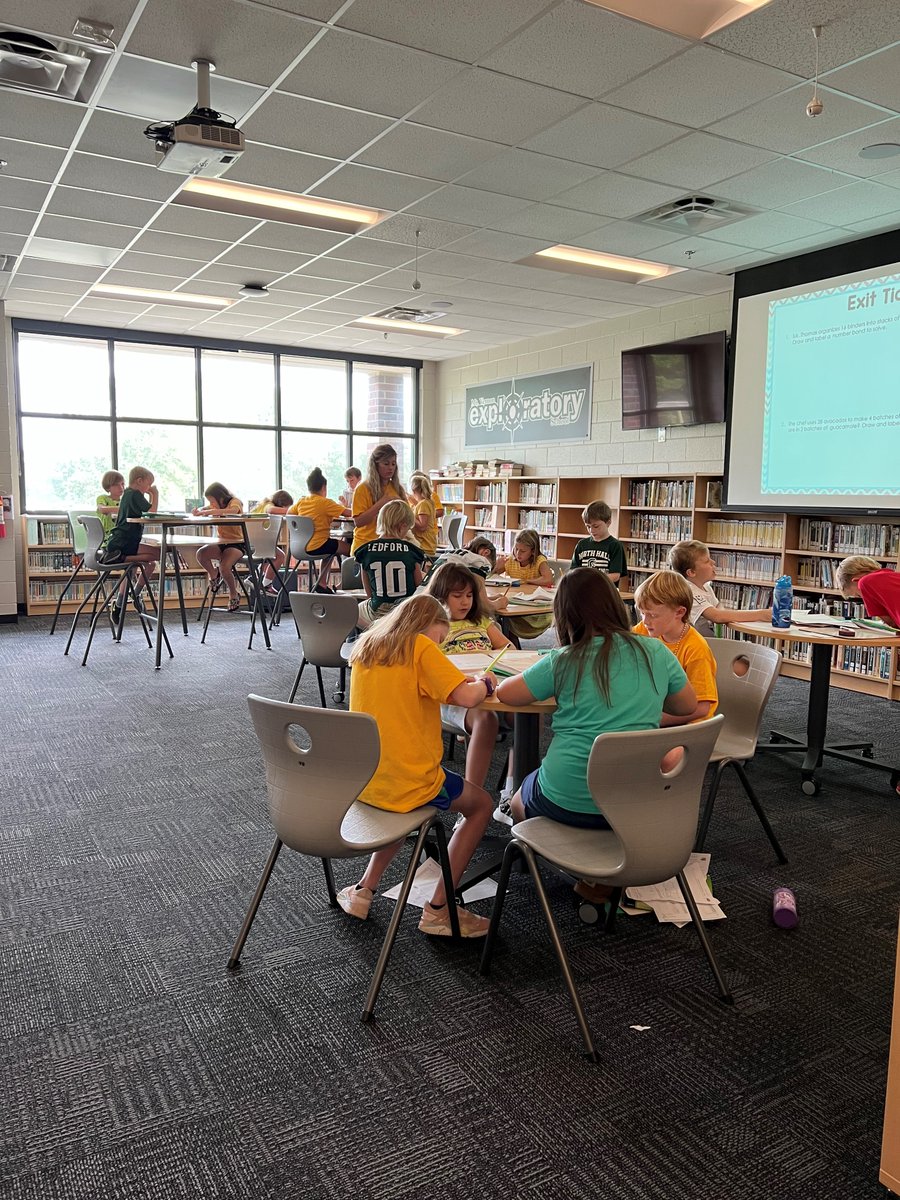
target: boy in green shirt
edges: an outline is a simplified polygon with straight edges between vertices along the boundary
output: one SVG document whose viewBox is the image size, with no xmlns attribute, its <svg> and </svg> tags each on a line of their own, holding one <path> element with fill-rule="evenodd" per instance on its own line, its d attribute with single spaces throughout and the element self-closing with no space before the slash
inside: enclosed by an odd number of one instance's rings
<svg viewBox="0 0 900 1200">
<path fill-rule="evenodd" d="M 103 492 L 96 498 L 96 506 L 97 514 L 104 528 L 105 537 L 108 538 L 113 528 L 115 518 L 118 512 L 119 503 L 125 488 L 125 482 L 122 474 L 114 470 L 109 470 L 102 476 L 101 485 Z"/>
<path fill-rule="evenodd" d="M 571 563 L 571 568 L 584 567 L 605 571 L 612 583 L 617 583 L 627 571 L 627 563 L 624 547 L 608 530 L 613 515 L 609 505 L 602 501 L 596 501 L 587 505 L 581 517 L 590 536 L 579 541 L 575 548 Z"/>
</svg>

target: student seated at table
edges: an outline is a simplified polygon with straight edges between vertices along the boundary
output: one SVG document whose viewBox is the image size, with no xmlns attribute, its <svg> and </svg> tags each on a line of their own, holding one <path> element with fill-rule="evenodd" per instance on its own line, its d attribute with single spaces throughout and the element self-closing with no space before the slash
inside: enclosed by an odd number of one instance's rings
<svg viewBox="0 0 900 1200">
<path fill-rule="evenodd" d="M 118 512 L 119 504 L 125 489 L 125 482 L 124 477 L 119 471 L 111 470 L 104 473 L 101 481 L 102 493 L 96 498 L 96 512 L 103 526 L 106 539 L 112 531 Z"/>
<path fill-rule="evenodd" d="M 589 536 L 577 542 L 571 561 L 571 568 L 583 566 L 606 572 L 612 582 L 617 583 L 626 572 L 627 566 L 625 551 L 621 542 L 610 534 L 610 524 L 613 512 L 605 501 L 594 501 L 586 506 L 582 514 L 582 519 Z"/>
<path fill-rule="evenodd" d="M 308 494 L 288 509 L 290 513 L 310 518 L 315 529 L 306 548 L 307 552 L 321 557 L 319 581 L 314 590 L 329 593 L 334 591 L 326 582 L 336 556 L 350 556 L 350 535 L 345 535 L 338 539 L 330 536 L 331 523 L 339 517 L 350 517 L 350 510 L 347 506 L 327 498 L 327 480 L 319 467 L 315 467 L 307 478 Z"/>
<path fill-rule="evenodd" d="M 393 500 L 384 505 L 379 512 L 377 524 L 377 537 L 363 546 L 355 556 L 361 567 L 364 588 L 368 598 L 360 604 L 358 626 L 362 629 L 368 629 L 376 619 L 382 618 L 407 597 L 412 595 L 423 580 L 425 556 L 411 534 L 415 519 L 411 507 L 404 500 Z"/>
<path fill-rule="evenodd" d="M 482 581 L 464 566 L 448 563 L 435 569 L 428 580 L 427 591 L 443 604 L 449 612 L 450 623 L 447 635 L 441 643 L 441 650 L 446 654 L 477 652 L 492 654 L 511 644 L 494 620 L 493 610 L 487 602 Z M 490 767 L 499 727 L 498 715 L 488 709 L 467 709 L 451 705 L 441 705 L 442 723 L 469 738 L 466 757 L 465 778 L 482 788 Z"/>
<path fill-rule="evenodd" d="M 160 553 L 160 548 L 142 541 L 142 525 L 131 522 L 130 518 L 138 518 L 157 510 L 159 499 L 153 473 L 143 466 L 135 466 L 129 473 L 128 487 L 123 490 L 115 525 L 106 540 L 101 558 L 107 564 L 130 563 L 142 563 L 141 582 L 136 583 L 136 592 L 140 592 L 141 584 L 144 579 L 149 583 L 153 576 Z M 117 599 L 112 611 L 114 620 L 119 622 L 126 595 L 126 583 L 123 575 Z"/>
<path fill-rule="evenodd" d="M 355 466 L 351 466 L 345 472 L 344 476 L 346 487 L 339 497 L 340 502 L 347 508 L 352 508 L 352 500 L 355 489 L 361 481 L 362 477 L 362 473 L 359 468 Z"/>
<path fill-rule="evenodd" d="M 667 558 L 668 566 L 686 579 L 692 594 L 691 622 L 704 637 L 715 636 L 714 624 L 738 621 L 771 621 L 772 607 L 755 610 L 722 608 L 710 584 L 717 574 L 707 545 L 697 540 L 685 540 L 677 543 L 669 552 Z"/>
<path fill-rule="evenodd" d="M 450 623 L 445 609 L 434 597 L 424 594 L 406 600 L 361 636 L 350 656 L 351 666 L 350 711 L 370 713 L 377 722 L 381 744 L 380 764 L 359 800 L 384 810 L 406 813 L 430 804 L 463 816 L 448 843 L 453 882 L 457 885 L 490 820 L 492 801 L 483 789 L 442 768 L 441 703 L 473 708 L 494 692 L 496 680 L 489 674 L 470 680 L 437 648 L 446 635 Z M 339 891 L 338 902 L 345 913 L 365 920 L 383 873 L 405 842 L 400 841 L 374 854 L 360 880 Z M 441 880 L 423 911 L 418 930 L 432 936 L 451 936 L 447 896 Z M 461 907 L 457 910 L 462 937 L 484 937 L 489 921 Z"/>
<path fill-rule="evenodd" d="M 355 527 L 353 537 L 352 552 L 355 556 L 359 549 L 377 536 L 377 520 L 380 510 L 390 501 L 396 499 L 407 501 L 407 494 L 400 481 L 397 463 L 397 456 L 394 447 L 388 444 L 379 444 L 372 451 L 369 458 L 366 479 L 355 488 L 351 507 Z"/>
<path fill-rule="evenodd" d="M 430 478 L 422 472 L 416 472 L 411 477 L 409 490 L 414 503 L 415 523 L 413 532 L 427 558 L 432 559 L 436 556 L 438 531 Z"/>
<path fill-rule="evenodd" d="M 240 606 L 237 582 L 232 568 L 249 550 L 244 541 L 242 526 L 235 524 L 221 524 L 216 527 L 217 542 L 204 544 L 197 551 L 197 561 L 208 574 L 213 595 L 224 585 L 229 593 L 228 612 L 236 612 Z M 220 482 L 212 482 L 203 493 L 209 504 L 192 510 L 194 516 L 231 517 L 240 515 L 243 511 L 243 504 Z"/>
<path fill-rule="evenodd" d="M 661 723 L 663 727 L 688 724 L 714 716 L 717 708 L 716 662 L 708 643 L 690 623 L 689 616 L 692 604 L 692 596 L 686 580 L 676 572 L 663 570 L 644 580 L 636 590 L 634 600 L 643 620 L 632 628 L 635 634 L 659 639 L 678 659 L 696 695 L 697 705 L 693 713 L 682 715 L 663 713 Z"/>
<path fill-rule="evenodd" d="M 882 619 L 893 627 L 900 629 L 900 572 L 885 568 L 873 557 L 859 555 L 845 558 L 839 565 L 836 573 L 837 587 L 846 598 L 861 598 L 868 616 Z"/>
<path fill-rule="evenodd" d="M 512 555 L 498 557 L 496 564 L 497 574 L 506 573 L 510 578 L 553 588 L 554 580 L 550 565 L 541 551 L 539 536 L 533 529 L 520 530 L 515 539 Z M 507 625 L 516 643 L 520 638 L 530 639 L 538 637 L 552 625 L 552 616 L 532 614 L 507 618 Z"/>
<path fill-rule="evenodd" d="M 509 802 L 514 822 L 539 815 L 576 827 L 608 829 L 609 825 L 593 803 L 587 783 L 587 766 L 594 739 L 601 733 L 626 730 L 647 730 L 659 727 L 663 712 L 686 718 L 695 712 L 698 701 L 681 665 L 660 640 L 633 635 L 622 599 L 604 572 L 576 567 L 565 574 L 558 584 L 554 605 L 554 618 L 560 645 L 518 676 L 501 681 L 496 694 L 503 703 L 515 706 L 555 698 L 557 707 L 553 715 L 553 737 L 539 769 L 528 776 Z"/>
<path fill-rule="evenodd" d="M 434 569 L 449 563 L 465 567 L 482 580 L 486 579 L 492 572 L 496 557 L 496 551 L 492 543 L 488 539 L 481 537 L 473 538 L 465 548 L 443 550 L 434 563 Z"/>
<path fill-rule="evenodd" d="M 285 490 L 276 490 L 272 495 L 267 497 L 252 509 L 252 514 L 273 515 L 285 515 L 290 509 L 294 502 L 290 493 Z M 269 592 L 273 593 L 278 590 L 274 585 L 275 574 L 283 565 L 285 561 L 285 552 L 277 546 L 272 563 L 267 561 L 263 568 L 263 582 Z"/>
</svg>

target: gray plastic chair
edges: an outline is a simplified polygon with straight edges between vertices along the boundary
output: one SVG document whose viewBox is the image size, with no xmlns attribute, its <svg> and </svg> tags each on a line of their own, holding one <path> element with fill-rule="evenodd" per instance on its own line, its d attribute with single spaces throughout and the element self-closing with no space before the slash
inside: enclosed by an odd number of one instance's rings
<svg viewBox="0 0 900 1200">
<path fill-rule="evenodd" d="M 593 800 L 613 828 L 609 831 L 572 827 L 538 816 L 514 826 L 504 857 L 493 911 L 481 963 L 482 974 L 488 974 L 514 860 L 523 857 L 531 875 L 590 1060 L 597 1058 L 570 966 L 553 918 L 537 862 L 538 856 L 569 875 L 612 887 L 606 930 L 611 931 L 622 888 L 660 883 L 675 876 L 724 1002 L 734 1003 L 717 963 L 683 873 L 692 851 L 704 775 L 724 718 L 718 715 L 713 719 L 682 727 L 602 734 L 595 739 L 588 764 L 587 781 Z M 686 748 L 681 764 L 664 776 L 658 767 L 664 755 L 676 745 Z"/>
<path fill-rule="evenodd" d="M 353 557 L 347 557 L 342 560 L 341 565 L 341 573 L 340 586 L 343 591 L 357 590 L 363 586 L 362 579 L 362 570 L 361 565 L 357 559 Z"/>
<path fill-rule="evenodd" d="M 552 573 L 554 584 L 558 583 L 563 576 L 570 568 L 570 560 L 552 559 L 548 559 L 548 564 Z"/>
<path fill-rule="evenodd" d="M 306 664 L 315 666 L 322 706 L 326 707 L 322 667 L 336 668 L 340 670 L 339 688 L 332 695 L 336 703 L 343 702 L 346 689 L 345 682 L 348 663 L 341 650 L 348 636 L 357 625 L 359 610 L 358 601 L 351 596 L 302 592 L 290 592 L 290 606 L 302 641 L 302 660 L 287 702 L 293 702 Z"/>
<path fill-rule="evenodd" d="M 725 719 L 710 760 L 715 769 L 699 827 L 695 848 L 701 852 L 706 839 L 721 778 L 728 765 L 733 767 L 781 864 L 788 862 L 743 766 L 755 756 L 763 714 L 778 677 L 783 656 L 770 647 L 751 642 L 725 638 L 710 638 L 708 643 L 716 661 L 717 674 L 718 706 Z M 745 674 L 735 674 L 735 662 L 741 662 L 749 667 Z"/>
<path fill-rule="evenodd" d="M 318 572 L 322 559 L 332 557 L 331 553 L 311 553 L 306 549 L 314 533 L 314 525 L 311 518 L 289 514 L 286 519 L 288 528 L 289 548 L 289 561 L 296 560 L 296 565 L 290 568 L 286 576 L 285 587 L 291 587 L 296 581 L 301 563 L 307 564 L 309 590 L 311 591 L 320 581 Z"/>
<path fill-rule="evenodd" d="M 463 512 L 455 512 L 452 516 L 447 529 L 448 540 L 452 549 L 462 549 L 464 534 L 468 523 L 468 516 Z"/>
<path fill-rule="evenodd" d="M 357 799 L 379 765 L 380 742 L 376 721 L 369 715 L 291 705 L 250 694 L 248 704 L 265 763 L 268 813 L 277 835 L 227 964 L 229 969 L 235 969 L 282 846 L 322 860 L 331 907 L 338 906 L 330 859 L 356 858 L 379 850 L 413 833 L 417 835 L 395 908 L 391 917 L 365 1003 L 363 1019 L 371 1019 L 428 830 L 434 829 L 447 896 L 454 897 L 445 832 L 436 808 L 428 805 L 408 813 L 389 812 L 362 803 Z M 311 742 L 304 750 L 290 736 L 291 726 L 304 729 Z M 450 902 L 450 914 L 454 935 L 459 935 L 456 905 Z"/>
<path fill-rule="evenodd" d="M 76 560 L 74 568 L 58 597 L 49 633 L 53 636 L 57 625 L 63 601 L 75 582 L 76 578 L 84 567 L 84 557 L 88 544 L 87 530 L 77 519 L 81 516 L 97 516 L 96 510 L 69 510 L 67 515 L 70 529 L 70 536 L 72 544 L 72 556 Z"/>
</svg>

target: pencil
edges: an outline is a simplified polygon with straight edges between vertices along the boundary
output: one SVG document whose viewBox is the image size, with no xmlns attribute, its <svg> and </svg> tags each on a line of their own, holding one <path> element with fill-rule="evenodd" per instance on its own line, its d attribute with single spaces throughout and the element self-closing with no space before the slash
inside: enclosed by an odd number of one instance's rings
<svg viewBox="0 0 900 1200">
<path fill-rule="evenodd" d="M 502 657 L 510 648 L 511 643 L 509 643 L 503 647 L 492 661 L 488 665 L 484 673 L 491 672 Z"/>
</svg>

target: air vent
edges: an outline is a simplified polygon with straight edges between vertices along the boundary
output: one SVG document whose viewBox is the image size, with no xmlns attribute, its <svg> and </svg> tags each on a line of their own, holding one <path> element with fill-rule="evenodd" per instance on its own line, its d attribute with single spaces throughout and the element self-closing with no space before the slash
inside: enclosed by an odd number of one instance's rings
<svg viewBox="0 0 900 1200">
<path fill-rule="evenodd" d="M 446 315 L 446 310 L 422 310 L 397 306 L 392 306 L 373 315 L 382 320 L 389 320 L 420 323 L 424 324 L 438 320 Z"/>
<path fill-rule="evenodd" d="M 115 45 L 106 36 L 98 40 L 82 34 L 56 37 L 25 29 L 0 29 L 0 86 L 48 94 L 85 103 L 89 101 L 110 55 L 115 51 Z"/>
<path fill-rule="evenodd" d="M 0 254 L 0 273 L 10 273 L 14 268 L 17 260 L 17 256 L 12 254 Z"/>
<path fill-rule="evenodd" d="M 721 227 L 755 214 L 758 210 L 739 205 L 733 202 L 704 195 L 689 195 L 629 219 L 635 222 L 676 228 L 691 233 L 700 233 Z"/>
</svg>

